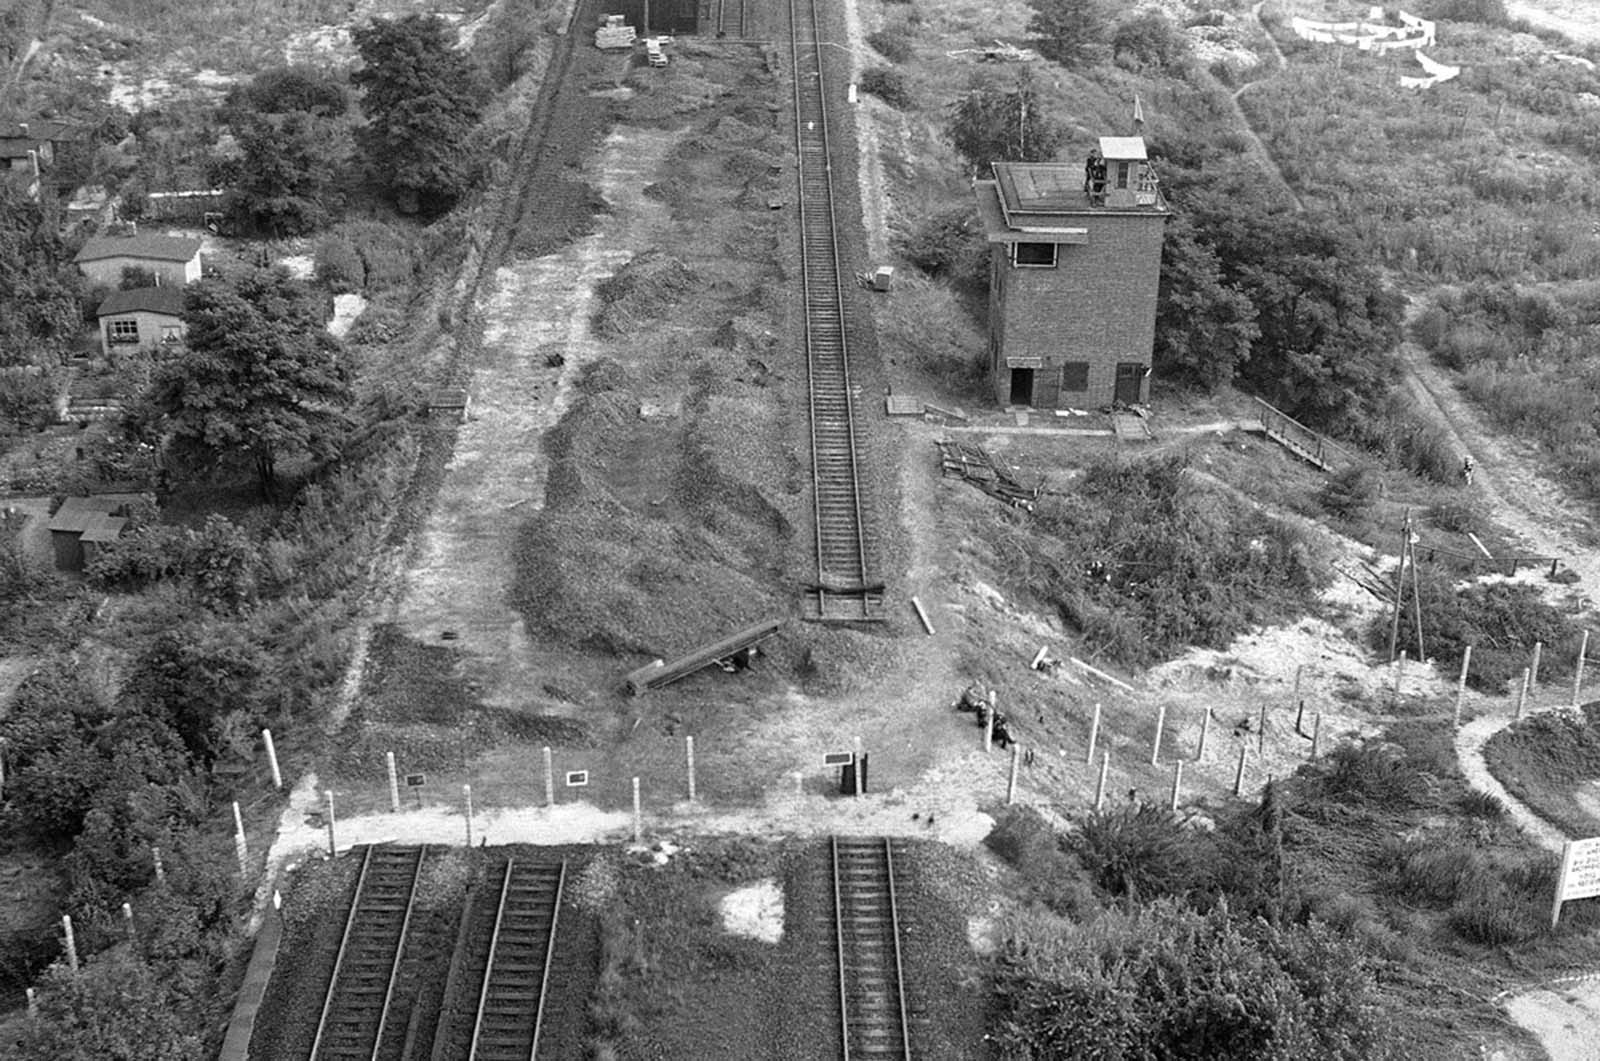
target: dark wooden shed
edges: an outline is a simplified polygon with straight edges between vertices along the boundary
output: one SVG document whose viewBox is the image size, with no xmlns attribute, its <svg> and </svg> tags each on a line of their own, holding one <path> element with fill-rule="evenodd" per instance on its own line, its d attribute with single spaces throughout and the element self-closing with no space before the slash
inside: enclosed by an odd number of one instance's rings
<svg viewBox="0 0 1600 1061">
<path fill-rule="evenodd" d="M 656 34 L 693 34 L 698 32 L 700 16 L 700 0 L 614 0 L 606 9 L 607 14 L 624 14 L 627 24 L 640 27 L 640 36 L 648 36 Z M 648 25 L 646 25 L 646 11 L 648 11 Z"/>
<path fill-rule="evenodd" d="M 56 567 L 62 571 L 80 572 L 97 549 L 115 540 L 126 525 L 128 506 L 139 498 L 137 494 L 104 494 L 85 497 L 67 497 L 51 518 L 49 525 Z"/>
</svg>

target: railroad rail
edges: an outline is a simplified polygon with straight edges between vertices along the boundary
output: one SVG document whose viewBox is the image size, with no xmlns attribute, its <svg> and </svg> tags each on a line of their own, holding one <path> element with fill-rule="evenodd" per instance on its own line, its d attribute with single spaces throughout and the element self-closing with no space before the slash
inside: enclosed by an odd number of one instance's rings
<svg viewBox="0 0 1600 1061">
<path fill-rule="evenodd" d="M 507 859 L 494 924 L 478 998 L 469 1061 L 533 1061 L 537 1059 L 567 863 L 552 864 Z"/>
<path fill-rule="evenodd" d="M 912 1056 L 900 951 L 900 925 L 895 893 L 893 854 L 889 838 L 845 838 L 834 836 L 831 841 L 843 1061 L 911 1061 Z"/>
<path fill-rule="evenodd" d="M 310 1061 L 373 1061 L 377 1057 L 394 997 L 397 976 L 414 905 L 417 884 L 426 853 L 426 847 L 370 846 L 366 847 L 311 1051 Z"/>
<path fill-rule="evenodd" d="M 803 615 L 811 620 L 845 622 L 883 619 L 883 587 L 871 579 L 861 499 L 860 466 L 846 334 L 845 299 L 839 257 L 823 77 L 822 41 L 815 0 L 789 0 L 802 271 L 817 564 L 816 583 L 807 590 Z"/>
</svg>

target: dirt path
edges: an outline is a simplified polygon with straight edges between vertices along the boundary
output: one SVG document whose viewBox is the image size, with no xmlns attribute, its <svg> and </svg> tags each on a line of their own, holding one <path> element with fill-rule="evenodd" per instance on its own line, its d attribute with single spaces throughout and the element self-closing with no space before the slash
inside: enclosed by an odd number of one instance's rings
<svg viewBox="0 0 1600 1061">
<path fill-rule="evenodd" d="M 1287 65 L 1286 58 L 1261 19 L 1260 14 L 1263 4 L 1258 2 L 1251 10 L 1271 48 L 1276 62 L 1270 73 L 1241 85 L 1228 96 L 1233 111 L 1235 123 L 1251 145 L 1251 151 L 1277 186 L 1294 204 L 1297 211 L 1304 212 L 1305 204 L 1284 176 L 1276 160 L 1259 136 L 1249 118 L 1239 102 L 1241 96 L 1248 88 L 1266 81 L 1280 73 Z"/>
<path fill-rule="evenodd" d="M 1563 2 L 1559 0 L 1510 0 L 1505 4 L 1507 15 L 1512 19 L 1520 19 L 1537 27 L 1559 32 L 1579 43 L 1600 43 L 1600 20 L 1591 2 Z"/>
</svg>

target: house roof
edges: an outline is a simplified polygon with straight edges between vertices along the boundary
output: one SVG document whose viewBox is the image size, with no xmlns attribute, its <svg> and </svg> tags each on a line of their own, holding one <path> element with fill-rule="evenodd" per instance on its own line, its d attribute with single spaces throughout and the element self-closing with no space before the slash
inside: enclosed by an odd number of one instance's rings
<svg viewBox="0 0 1600 1061">
<path fill-rule="evenodd" d="M 89 239 L 73 260 L 78 263 L 124 257 L 183 262 L 193 259 L 201 250 L 201 240 L 193 237 L 176 237 L 140 234 L 132 236 L 94 237 Z"/>
<path fill-rule="evenodd" d="M 31 152 L 37 152 L 40 147 L 40 141 L 29 139 L 14 139 L 0 138 L 0 158 L 24 158 Z"/>
<path fill-rule="evenodd" d="M 23 139 L 58 141 L 77 139 L 78 135 L 77 127 L 59 121 L 44 119 L 32 119 L 22 123 L 9 120 L 0 120 L 0 140 Z"/>
<path fill-rule="evenodd" d="M 161 314 L 174 317 L 181 317 L 183 308 L 183 295 L 181 287 L 147 287 L 114 292 L 102 301 L 96 313 L 97 317 L 141 311 Z"/>
<path fill-rule="evenodd" d="M 1146 146 L 1142 137 L 1099 137 L 1099 148 L 1103 157 L 1109 160 L 1147 160 Z"/>
<path fill-rule="evenodd" d="M 128 522 L 127 518 L 98 513 L 89 521 L 80 536 L 80 541 L 87 542 L 104 543 L 116 541 Z"/>
</svg>

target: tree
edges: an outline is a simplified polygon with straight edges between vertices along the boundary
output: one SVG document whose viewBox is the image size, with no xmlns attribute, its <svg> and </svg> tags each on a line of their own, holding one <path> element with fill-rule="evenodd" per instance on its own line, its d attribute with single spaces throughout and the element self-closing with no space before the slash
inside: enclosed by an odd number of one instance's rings
<svg viewBox="0 0 1600 1061">
<path fill-rule="evenodd" d="M 481 113 L 481 97 L 469 59 L 452 47 L 454 32 L 445 21 L 434 16 L 413 15 L 397 20 L 375 20 L 351 34 L 364 65 L 351 76 L 362 93 L 362 105 L 369 123 L 361 138 L 370 161 L 397 200 L 402 212 L 443 212 L 465 192 L 469 178 L 465 147 L 467 139 Z"/>
<path fill-rule="evenodd" d="M 1231 383 L 1239 368 L 1249 360 L 1253 343 L 1261 333 L 1255 322 L 1256 308 L 1247 296 L 1226 282 L 1216 252 L 1202 242 L 1189 216 L 1179 213 L 1168 222 L 1163 243 L 1155 337 L 1154 366 L 1165 377 L 1175 375 L 1191 379 L 1209 391 Z"/>
<path fill-rule="evenodd" d="M 1135 68 L 1146 67 L 1168 69 L 1177 65 L 1189 51 L 1183 36 L 1161 10 L 1152 8 L 1140 11 L 1118 23 L 1111 37 L 1111 50 L 1119 65 L 1127 64 Z"/>
<path fill-rule="evenodd" d="M 995 161 L 1035 162 L 1053 159 L 1065 136 L 1061 126 L 1045 112 L 1031 74 L 1024 69 L 1018 75 L 1015 87 L 1008 89 L 980 76 L 974 77 L 967 91 L 951 105 L 945 133 L 952 144 L 976 171 L 983 172 Z"/>
<path fill-rule="evenodd" d="M 77 973 L 58 965 L 46 976 L 39 994 L 39 1019 L 27 1023 L 15 1055 L 21 1061 L 199 1061 L 204 1055 L 201 1037 L 190 1030 L 170 987 L 145 963 L 120 946 L 89 959 Z"/>
<path fill-rule="evenodd" d="M 242 155 L 234 172 L 232 213 L 242 227 L 266 233 L 275 238 L 307 234 L 326 225 L 340 204 L 335 183 L 346 157 L 344 136 L 329 122 L 303 110 L 289 113 L 250 113 L 242 116 L 233 124 Z"/>
<path fill-rule="evenodd" d="M 1104 55 L 1109 17 L 1100 0 L 1029 0 L 1035 12 L 1027 27 L 1031 42 L 1044 57 L 1065 65 L 1090 63 Z"/>
<path fill-rule="evenodd" d="M 269 69 L 256 74 L 247 85 L 236 86 L 228 93 L 225 108 L 261 114 L 305 113 L 326 118 L 336 118 L 345 114 L 350 105 L 345 88 L 337 79 L 313 68 L 302 66 L 289 66 Z"/>
<path fill-rule="evenodd" d="M 212 278 L 191 286 L 186 293 L 184 315 L 188 328 L 183 352 L 161 368 L 149 392 L 149 405 L 160 419 L 176 457 L 194 466 L 208 466 L 229 458 L 245 457 L 254 464 L 264 495 L 275 497 L 277 461 L 286 454 L 305 453 L 320 461 L 332 457 L 352 397 L 338 342 L 323 328 L 321 303 L 284 269 L 254 270 L 234 280 Z"/>
<path fill-rule="evenodd" d="M 79 317 L 77 299 L 82 285 L 70 263 L 71 254 L 61 239 L 51 209 L 27 196 L 13 181 L 0 181 L 0 367 L 24 365 L 43 366 L 57 362 L 77 332 Z"/>
</svg>

